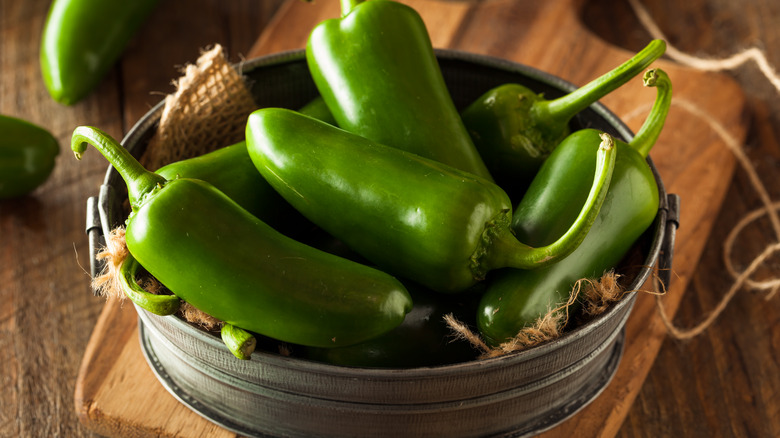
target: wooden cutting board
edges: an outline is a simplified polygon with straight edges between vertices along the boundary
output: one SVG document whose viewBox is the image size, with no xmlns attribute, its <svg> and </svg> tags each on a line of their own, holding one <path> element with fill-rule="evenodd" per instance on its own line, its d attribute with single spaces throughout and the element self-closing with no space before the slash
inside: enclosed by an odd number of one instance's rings
<svg viewBox="0 0 780 438">
<path fill-rule="evenodd" d="M 549 0 L 545 2 L 506 0 L 472 2 L 421 0 L 403 0 L 420 12 L 428 27 L 434 46 L 496 56 L 535 67 L 581 85 L 628 59 L 632 53 L 606 43 L 586 28 L 580 18 L 583 0 Z M 228 437 L 235 435 L 202 418 L 174 399 L 159 383 L 145 362 L 138 340 L 137 318 L 132 306 L 109 301 L 99 319 L 82 362 L 75 393 L 76 410 L 83 424 L 101 434 L 109 436 Z M 677 235 L 672 288 L 662 302 L 669 314 L 674 314 L 699 259 L 730 182 L 735 166 L 734 158 L 708 122 L 687 109 L 685 105 L 675 105 L 670 112 L 665 130 L 651 154 L 669 193 L 678 194 L 682 198 L 681 227 Z M 600 397 L 575 416 L 543 435 L 552 436 L 612 436 L 616 434 L 651 368 L 666 333 L 657 311 L 654 296 L 640 293 L 626 328 L 627 346 L 616 376 Z M 673 80 L 675 102 L 694 106 L 706 112 L 712 121 L 721 125 L 735 138 L 742 139 L 745 134 L 745 98 L 736 83 L 724 75 L 700 72 L 660 60 L 657 65 L 665 69 Z M 303 47 L 311 29 L 319 21 L 339 15 L 339 2 L 332 0 L 316 0 L 312 3 L 290 0 L 283 5 L 250 52 L 248 58 Z M 603 103 L 635 130 L 640 126 L 654 98 L 654 91 L 644 89 L 638 83 L 627 85 L 604 99 Z"/>
</svg>

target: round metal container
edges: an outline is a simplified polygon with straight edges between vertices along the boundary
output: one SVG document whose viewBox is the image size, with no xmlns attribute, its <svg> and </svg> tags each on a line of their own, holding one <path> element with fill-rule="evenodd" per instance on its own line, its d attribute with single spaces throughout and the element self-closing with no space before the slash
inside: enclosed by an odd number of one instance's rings
<svg viewBox="0 0 780 438">
<path fill-rule="evenodd" d="M 528 350 L 496 358 L 434 367 L 403 369 L 379 369 L 336 366 L 257 350 L 249 361 L 238 360 L 227 350 L 217 336 L 194 327 L 174 316 L 159 317 L 138 308 L 140 342 L 150 365 L 161 383 L 180 401 L 205 418 L 245 436 L 324 437 L 434 436 L 453 437 L 486 436 L 524 436 L 539 433 L 565 420 L 599 395 L 614 375 L 623 350 L 625 324 L 635 300 L 634 292 L 603 314 L 554 341 Z M 574 89 L 573 85 L 543 72 L 503 60 L 451 51 L 437 51 L 442 71 L 458 108 L 463 108 L 487 90 L 502 83 L 518 82 L 552 99 Z M 241 64 L 241 72 L 250 78 L 253 93 L 259 106 L 298 108 L 317 95 L 301 50 L 253 60 Z M 663 252 L 663 265 L 671 264 L 677 197 L 667 194 L 652 162 L 648 161 L 656 175 L 661 202 L 656 221 L 635 246 L 631 258 L 645 268 L 633 274 L 629 289 L 640 288 Z M 98 198 L 89 202 L 94 226 L 88 228 L 91 242 L 125 219 L 119 206 L 125 192 L 124 183 L 110 166 Z M 572 123 L 574 128 L 586 126 L 601 129 L 627 141 L 633 136 L 629 129 L 603 106 L 596 104 L 580 114 Z M 155 131 L 163 107 L 160 103 L 134 126 L 122 143 L 138 157 Z"/>
</svg>

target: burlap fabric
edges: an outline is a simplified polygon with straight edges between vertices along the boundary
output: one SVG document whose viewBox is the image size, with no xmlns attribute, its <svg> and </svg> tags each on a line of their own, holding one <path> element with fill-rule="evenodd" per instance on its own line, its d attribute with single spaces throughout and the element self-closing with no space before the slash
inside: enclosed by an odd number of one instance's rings
<svg viewBox="0 0 780 438">
<path fill-rule="evenodd" d="M 176 92 L 167 96 L 157 133 L 148 146 L 142 158 L 142 162 L 148 169 L 156 169 L 166 164 L 206 153 L 223 146 L 229 145 L 243 140 L 247 117 L 257 107 L 244 79 L 228 61 L 221 45 L 215 45 L 212 49 L 204 51 L 195 64 L 186 66 L 182 77 L 174 82 Z"/>
</svg>

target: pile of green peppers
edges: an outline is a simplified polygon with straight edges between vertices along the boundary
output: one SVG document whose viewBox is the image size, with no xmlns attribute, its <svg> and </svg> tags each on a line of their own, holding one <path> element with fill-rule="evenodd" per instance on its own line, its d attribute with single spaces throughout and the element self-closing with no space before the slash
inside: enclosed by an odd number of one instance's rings
<svg viewBox="0 0 780 438">
<path fill-rule="evenodd" d="M 661 131 L 670 105 L 671 83 L 663 70 L 648 70 L 644 84 L 658 88 L 654 107 L 636 137 L 627 144 L 593 128 L 571 131 L 569 121 L 584 108 L 646 70 L 666 50 L 663 41 L 654 41 L 623 65 L 567 96 L 549 101 L 514 83 L 489 90 L 460 114 L 454 106 L 420 15 L 409 6 L 390 0 L 342 0 L 342 16 L 322 22 L 311 31 L 305 58 L 320 95 L 301 109 L 259 108 L 246 121 L 246 141 L 152 171 L 143 168 L 124 148 L 96 127 L 78 127 L 71 144 L 78 158 L 91 143 L 106 157 L 126 182 L 131 211 L 126 223 L 126 239 L 130 256 L 121 268 L 123 289 L 135 304 L 160 316 L 174 313 L 183 300 L 224 322 L 221 334 L 227 348 L 240 358 L 249 360 L 257 336 L 299 346 L 302 357 L 341 365 L 379 367 L 431 366 L 470 360 L 478 354 L 466 341 L 449 341 L 443 315 L 450 313 L 478 331 L 490 345 L 502 343 L 567 296 L 576 279 L 599 276 L 616 266 L 650 224 L 658 210 L 658 188 L 646 158 Z M 171 294 L 153 295 L 139 287 L 136 276 L 143 270 L 161 282 Z"/>
</svg>

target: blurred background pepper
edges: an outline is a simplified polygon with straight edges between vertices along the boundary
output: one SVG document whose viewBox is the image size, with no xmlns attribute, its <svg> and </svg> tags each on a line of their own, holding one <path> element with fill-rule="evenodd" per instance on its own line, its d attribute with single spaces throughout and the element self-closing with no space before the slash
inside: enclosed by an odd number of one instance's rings
<svg viewBox="0 0 780 438">
<path fill-rule="evenodd" d="M 95 88 L 118 59 L 128 42 L 141 26 L 157 4 L 159 0 L 133 0 L 129 1 L 107 0 L 54 0 L 50 7 L 43 31 L 40 49 L 40 67 L 46 87 L 54 100 L 66 105 L 72 105 L 79 101 Z"/>
<path fill-rule="evenodd" d="M 12 117 L 0 115 L 0 199 L 16 197 L 29 193 L 43 183 L 50 176 L 55 164 L 55 159 L 59 152 L 59 146 L 57 140 L 45 129 L 24 120 Z"/>
</svg>

